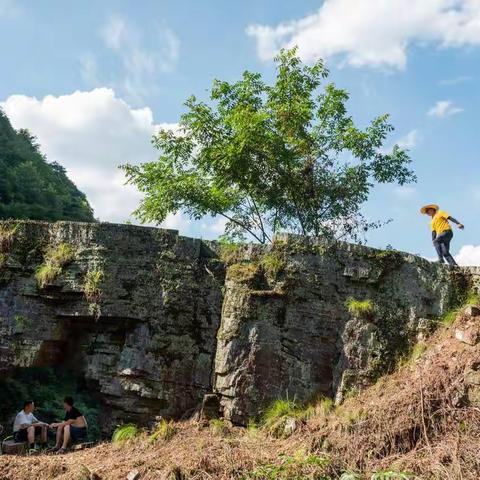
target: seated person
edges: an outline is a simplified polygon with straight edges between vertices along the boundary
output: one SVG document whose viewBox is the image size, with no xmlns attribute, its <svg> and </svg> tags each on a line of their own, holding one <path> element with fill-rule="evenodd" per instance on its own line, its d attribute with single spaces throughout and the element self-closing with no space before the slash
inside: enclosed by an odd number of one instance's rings
<svg viewBox="0 0 480 480">
<path fill-rule="evenodd" d="M 87 423 L 85 418 L 81 412 L 74 406 L 74 399 L 68 395 L 64 400 L 65 417 L 63 422 L 50 424 L 50 427 L 57 428 L 56 440 L 56 444 L 53 450 L 59 453 L 65 453 L 70 441 L 75 442 L 87 439 Z"/>
<path fill-rule="evenodd" d="M 35 407 L 34 402 L 30 400 L 24 402 L 23 408 L 16 416 L 13 429 L 15 442 L 28 442 L 30 450 L 35 451 L 35 438 L 36 434 L 40 434 L 42 444 L 46 445 L 47 441 L 48 424 L 39 421 L 33 414 Z"/>
</svg>

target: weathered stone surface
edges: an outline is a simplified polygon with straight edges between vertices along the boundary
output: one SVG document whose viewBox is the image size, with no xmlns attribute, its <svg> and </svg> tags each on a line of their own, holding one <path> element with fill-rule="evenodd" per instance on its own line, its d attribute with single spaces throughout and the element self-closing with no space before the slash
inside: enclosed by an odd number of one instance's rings
<svg viewBox="0 0 480 480">
<path fill-rule="evenodd" d="M 140 473 L 138 470 L 134 470 L 130 472 L 129 473 L 127 476 L 127 480 L 139 480 L 141 477 Z"/>
<path fill-rule="evenodd" d="M 385 252 L 344 243 L 330 247 L 320 240 L 288 236 L 278 239 L 272 248 L 250 245 L 240 248 L 227 270 L 215 253 L 219 247 L 215 243 L 185 238 L 172 231 L 126 225 L 69 223 L 13 222 L 14 237 L 0 244 L 0 374 L 7 375 L 13 368 L 64 363 L 86 378 L 89 388 L 102 399 L 105 431 L 117 423 L 130 421 L 146 424 L 157 416 L 178 417 L 200 406 L 206 393 L 217 393 L 226 418 L 236 423 L 246 423 L 274 399 L 287 398 L 306 401 L 322 394 L 341 400 L 349 391 L 362 388 L 388 369 L 420 336 L 427 337 L 437 319 L 466 289 L 466 277 L 478 277 L 466 270 L 453 274 L 447 268 L 408 254 Z M 40 288 L 34 274 L 44 262 L 47 249 L 65 243 L 74 247 L 76 257 Z M 376 307 L 370 316 L 351 315 L 344 304 L 350 297 L 360 300 L 370 299 Z M 97 275 L 97 284 L 88 284 Z"/>
<path fill-rule="evenodd" d="M 473 305 L 469 305 L 465 308 L 464 312 L 466 315 L 471 317 L 480 316 L 480 308 L 477 306 Z"/>
<path fill-rule="evenodd" d="M 359 246 L 339 244 L 331 251 L 321 241 L 290 236 L 281 239 L 268 254 L 282 266 L 273 274 L 266 268 L 272 261 L 263 260 L 252 250 L 248 262 L 230 266 L 227 271 L 224 302 L 215 363 L 215 386 L 221 397 L 225 415 L 234 422 L 243 423 L 275 399 L 284 398 L 307 400 L 319 395 L 334 396 L 339 401 L 350 391 L 366 386 L 393 366 L 398 356 L 415 343 L 420 333 L 425 336 L 426 325 L 443 314 L 458 293 L 465 288 L 462 275 L 452 277 L 447 269 L 414 256 L 397 252 L 383 252 Z M 376 308 L 371 319 L 356 318 L 348 313 L 345 303 L 350 297 L 359 300 L 371 299 Z"/>
<path fill-rule="evenodd" d="M 4 253 L 11 261 L 1 269 L 9 274 L 0 287 L 0 372 L 8 372 L 11 368 L 66 363 L 84 376 L 93 392 L 98 392 L 104 401 L 105 428 L 125 420 L 145 423 L 154 415 L 178 416 L 199 404 L 204 394 L 212 390 L 211 373 L 222 302 L 221 286 L 222 270 L 217 261 L 210 262 L 208 248 L 198 240 L 183 238 L 173 231 L 123 225 L 99 224 L 19 222 L 12 246 Z M 39 288 L 34 276 L 36 270 L 44 261 L 43 255 L 47 247 L 63 243 L 72 244 L 76 253 L 75 261 L 64 267 L 61 274 L 43 288 Z M 98 313 L 91 310 L 91 304 L 84 295 L 87 271 L 103 271 L 103 280 L 99 283 Z M 206 267 L 217 274 L 217 279 L 208 273 Z"/>
<path fill-rule="evenodd" d="M 467 344 L 472 346 L 477 344 L 480 339 L 480 328 L 474 325 L 468 325 L 461 328 L 455 328 L 455 338 L 460 341 Z"/>
</svg>

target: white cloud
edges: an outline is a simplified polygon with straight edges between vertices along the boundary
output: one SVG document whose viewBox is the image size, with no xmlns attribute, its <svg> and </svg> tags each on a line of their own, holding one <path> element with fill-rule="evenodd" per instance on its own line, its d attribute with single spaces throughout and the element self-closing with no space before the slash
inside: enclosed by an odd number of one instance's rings
<svg viewBox="0 0 480 480">
<path fill-rule="evenodd" d="M 176 66 L 179 57 L 180 43 L 175 33 L 167 27 L 156 24 L 151 28 L 145 28 L 141 31 L 121 16 L 116 15 L 110 17 L 101 30 L 100 35 L 109 53 L 113 55 L 116 60 L 114 67 L 107 72 L 101 68 L 102 60 L 99 54 L 85 53 L 81 59 L 81 73 L 84 80 L 91 85 L 108 84 L 124 92 L 128 99 L 136 103 L 142 103 L 147 95 L 151 94 L 155 90 L 156 78 L 160 73 L 171 72 Z M 119 78 L 108 78 L 115 74 Z"/>
<path fill-rule="evenodd" d="M 325 0 L 316 12 L 298 20 L 288 21 L 272 26 L 255 24 L 248 26 L 246 32 L 256 39 L 258 55 L 263 60 L 271 59 L 282 47 L 290 48 L 297 45 L 301 57 L 308 62 L 320 57 L 326 58 L 340 55 L 346 63 L 355 66 L 384 66 L 402 69 L 406 67 L 408 47 L 412 45 L 430 43 L 443 47 L 480 46 L 480 0 Z"/>
<path fill-rule="evenodd" d="M 459 76 L 452 78 L 439 81 L 439 85 L 444 86 L 454 86 L 456 85 L 465 83 L 473 80 L 473 77 L 464 75 L 463 76 Z"/>
<path fill-rule="evenodd" d="M 86 92 L 77 91 L 69 95 L 57 96 L 49 95 L 40 100 L 23 95 L 12 95 L 1 105 L 15 128 L 28 128 L 38 139 L 42 149 L 49 161 L 57 161 L 66 168 L 69 176 L 81 190 L 85 192 L 99 219 L 114 222 L 122 222 L 128 219 L 130 214 L 138 205 L 141 195 L 133 186 L 124 186 L 125 178 L 117 166 L 126 163 L 138 164 L 156 159 L 158 154 L 150 142 L 153 133 L 160 128 L 173 128 L 177 126 L 166 124 L 158 125 L 154 123 L 152 111 L 148 108 L 133 109 L 124 101 L 116 96 L 112 89 L 99 88 Z M 168 217 L 166 224 L 168 228 L 186 228 L 189 222 L 180 215 Z"/>
<path fill-rule="evenodd" d="M 110 48 L 115 50 L 119 50 L 123 44 L 127 43 L 129 35 L 127 31 L 126 21 L 122 17 L 116 16 L 111 16 L 109 20 L 103 27 L 101 31 L 102 36 L 106 45 Z"/>
<path fill-rule="evenodd" d="M 456 106 L 453 102 L 446 100 L 442 100 L 444 101 L 439 101 L 427 112 L 429 116 L 434 116 L 440 118 L 445 118 L 453 115 L 458 114 L 464 111 L 464 109 Z"/>
<path fill-rule="evenodd" d="M 399 147 L 403 149 L 407 149 L 409 150 L 414 148 L 417 144 L 419 139 L 419 135 L 417 130 L 411 130 L 411 131 L 407 133 L 404 137 L 401 138 L 396 142 Z"/>
<path fill-rule="evenodd" d="M 464 266 L 480 266 L 480 246 L 466 245 L 461 248 L 459 253 L 455 258 L 458 264 Z"/>
</svg>

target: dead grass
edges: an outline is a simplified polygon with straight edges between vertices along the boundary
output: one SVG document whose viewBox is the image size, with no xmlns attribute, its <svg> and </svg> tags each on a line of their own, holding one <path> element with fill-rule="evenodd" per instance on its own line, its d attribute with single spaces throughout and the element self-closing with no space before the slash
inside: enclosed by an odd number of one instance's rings
<svg viewBox="0 0 480 480">
<path fill-rule="evenodd" d="M 416 361 L 405 364 L 392 374 L 383 378 L 375 385 L 334 409 L 329 403 L 316 408 L 311 416 L 301 423 L 299 428 L 290 438 L 273 438 L 264 427 L 255 427 L 254 435 L 249 429 L 228 427 L 228 435 L 220 434 L 210 425 L 203 425 L 192 422 L 176 422 L 174 435 L 166 441 L 152 443 L 147 433 L 143 433 L 132 442 L 120 444 L 102 444 L 92 449 L 58 457 L 41 456 L 26 458 L 0 456 L 1 480 L 25 479 L 29 480 L 76 479 L 86 468 L 104 480 L 125 478 L 132 469 L 140 470 L 142 480 L 183 478 L 195 480 L 260 479 L 309 479 L 377 480 L 392 479 L 427 480 L 477 480 L 480 476 L 480 410 L 461 401 L 466 373 L 479 365 L 480 346 L 468 346 L 453 339 L 451 327 L 439 331 L 426 342 L 426 349 Z M 454 324 L 464 321 L 460 317 Z"/>
</svg>

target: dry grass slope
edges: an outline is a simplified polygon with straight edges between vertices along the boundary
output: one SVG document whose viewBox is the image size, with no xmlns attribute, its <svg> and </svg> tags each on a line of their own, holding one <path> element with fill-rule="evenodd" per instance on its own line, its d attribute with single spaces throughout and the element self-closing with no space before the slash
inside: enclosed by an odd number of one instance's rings
<svg viewBox="0 0 480 480">
<path fill-rule="evenodd" d="M 443 328 L 427 341 L 423 353 L 402 364 L 395 373 L 381 379 L 377 384 L 336 408 L 323 404 L 313 408 L 299 423 L 300 427 L 289 438 L 275 438 L 266 426 L 244 429 L 223 425 L 221 429 L 207 423 L 181 422 L 169 424 L 168 435 L 157 435 L 154 442 L 146 431 L 118 444 L 102 444 L 92 449 L 61 456 L 18 457 L 0 456 L 0 479 L 5 480 L 29 479 L 34 480 L 60 479 L 69 480 L 85 478 L 85 471 L 93 472 L 101 479 L 123 479 L 134 469 L 140 472 L 142 480 L 215 479 L 258 479 L 281 480 L 285 479 L 362 480 L 410 479 L 471 480 L 480 478 L 480 409 L 468 402 L 468 379 L 477 372 L 480 380 L 480 344 L 470 345 L 455 340 L 454 329 L 466 324 L 479 325 L 480 317 L 467 318 L 460 313 L 453 325 Z"/>
</svg>

